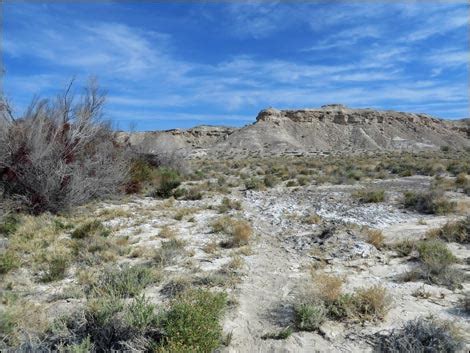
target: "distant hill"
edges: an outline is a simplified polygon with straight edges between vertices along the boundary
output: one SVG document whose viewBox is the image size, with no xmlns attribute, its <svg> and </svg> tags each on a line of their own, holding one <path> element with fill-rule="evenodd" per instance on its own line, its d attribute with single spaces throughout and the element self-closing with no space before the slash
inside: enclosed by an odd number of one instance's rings
<svg viewBox="0 0 470 353">
<path fill-rule="evenodd" d="M 121 138 L 146 153 L 157 154 L 178 151 L 192 157 L 205 156 L 230 156 L 300 154 L 312 154 L 329 151 L 348 152 L 383 150 L 410 150 L 437 149 L 443 146 L 459 148 L 470 147 L 470 118 L 456 121 L 439 119 L 428 115 L 390 111 L 380 111 L 369 109 L 352 109 L 339 104 L 322 106 L 318 109 L 278 110 L 271 108 L 261 111 L 253 124 L 240 128 L 235 128 L 212 126 L 200 126 L 189 129 L 177 129 L 164 131 L 131 133 L 121 133 Z"/>
</svg>

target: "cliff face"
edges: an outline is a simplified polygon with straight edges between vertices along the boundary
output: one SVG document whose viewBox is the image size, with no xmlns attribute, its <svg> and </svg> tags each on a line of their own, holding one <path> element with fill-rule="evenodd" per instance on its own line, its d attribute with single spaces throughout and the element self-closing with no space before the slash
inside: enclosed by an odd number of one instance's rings
<svg viewBox="0 0 470 353">
<path fill-rule="evenodd" d="M 324 151 L 337 151 L 352 152 L 364 150 L 403 150 L 434 149 L 444 146 L 452 146 L 458 148 L 470 147 L 469 133 L 470 126 L 466 120 L 457 122 L 442 120 L 427 115 L 389 111 L 380 111 L 369 109 L 352 109 L 339 104 L 322 106 L 318 109 L 278 110 L 271 108 L 261 111 L 253 124 L 238 129 L 225 127 L 201 126 L 185 130 L 180 129 L 157 132 L 130 134 L 127 138 L 131 144 L 137 146 L 147 153 L 159 153 L 163 151 L 178 150 L 189 156 L 209 155 L 214 156 L 231 156 L 284 154 L 301 153 L 306 154 Z"/>
<path fill-rule="evenodd" d="M 287 118 L 298 123 L 329 122 L 343 125 L 354 124 L 387 123 L 395 121 L 402 122 L 407 122 L 415 124 L 420 124 L 430 126 L 434 124 L 438 125 L 442 124 L 442 120 L 434 118 L 428 115 L 397 112 L 393 111 L 379 111 L 368 109 L 350 109 L 340 104 L 324 105 L 319 109 L 285 110 L 278 110 L 271 108 L 261 111 L 257 116 L 256 121 L 270 121 L 275 122 Z"/>
</svg>

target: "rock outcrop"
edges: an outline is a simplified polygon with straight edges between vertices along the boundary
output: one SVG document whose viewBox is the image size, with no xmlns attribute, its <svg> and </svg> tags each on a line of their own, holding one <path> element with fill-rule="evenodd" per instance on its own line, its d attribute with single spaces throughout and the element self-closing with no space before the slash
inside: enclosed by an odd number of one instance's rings
<svg viewBox="0 0 470 353">
<path fill-rule="evenodd" d="M 201 126 L 186 130 L 180 129 L 156 132 L 134 133 L 125 136 L 130 143 L 142 149 L 147 153 L 157 153 L 173 150 L 181 151 L 190 156 L 210 155 L 215 156 L 231 156 L 295 154 L 310 154 L 331 151 L 353 152 L 364 150 L 404 150 L 435 149 L 445 146 L 460 148 L 470 147 L 469 133 L 470 129 L 469 120 L 451 121 L 436 118 L 428 115 L 390 111 L 381 111 L 369 109 L 352 109 L 340 104 L 330 104 L 317 109 L 282 110 L 270 108 L 261 111 L 253 124 L 238 129 L 225 127 Z"/>
</svg>

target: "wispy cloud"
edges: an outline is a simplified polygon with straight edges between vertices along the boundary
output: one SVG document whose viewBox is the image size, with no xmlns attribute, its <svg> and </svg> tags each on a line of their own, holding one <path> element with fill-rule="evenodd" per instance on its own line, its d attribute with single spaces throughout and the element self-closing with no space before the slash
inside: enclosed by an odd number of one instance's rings
<svg viewBox="0 0 470 353">
<path fill-rule="evenodd" d="M 264 107 L 312 107 L 331 102 L 338 102 L 361 107 L 369 106 L 427 111 L 449 117 L 459 117 L 466 114 L 468 75 L 463 75 L 461 70 L 468 70 L 468 41 L 462 41 L 460 33 L 466 35 L 468 26 L 464 21 L 469 6 L 461 2 L 441 2 L 424 7 L 421 2 L 366 3 L 330 2 L 263 2 L 216 3 L 198 4 L 188 14 L 187 28 L 176 28 L 173 22 L 186 23 L 177 6 L 166 23 L 158 11 L 159 21 L 140 21 L 146 17 L 131 18 L 128 6 L 120 15 L 110 16 L 106 10 L 91 19 L 72 7 L 33 5 L 6 8 L 16 16 L 8 18 L 4 45 L 7 67 L 5 86 L 19 106 L 23 106 L 33 93 L 49 94 L 62 87 L 74 74 L 82 79 L 91 74 L 97 75 L 109 91 L 110 112 L 118 120 L 152 120 L 173 119 L 176 125 L 182 121 L 218 121 L 225 119 L 241 123 Z M 146 4 L 149 11 L 154 10 L 169 11 L 162 4 Z M 139 17 L 147 14 L 139 8 Z"/>
</svg>

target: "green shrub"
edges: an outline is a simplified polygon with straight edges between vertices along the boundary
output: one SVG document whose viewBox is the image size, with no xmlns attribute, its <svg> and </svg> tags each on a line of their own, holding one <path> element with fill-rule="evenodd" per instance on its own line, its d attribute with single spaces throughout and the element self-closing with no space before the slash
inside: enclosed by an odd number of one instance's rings
<svg viewBox="0 0 470 353">
<path fill-rule="evenodd" d="M 260 190 L 261 188 L 261 181 L 258 179 L 254 177 L 251 177 L 251 178 L 245 181 L 245 188 L 248 190 Z"/>
<path fill-rule="evenodd" d="M 98 284 L 95 289 L 95 292 L 99 295 L 106 294 L 124 298 L 125 297 L 134 297 L 139 295 L 144 288 L 155 281 L 154 272 L 149 268 L 142 265 L 136 265 L 134 266 L 125 266 L 120 269 L 109 269 L 103 273 Z"/>
<path fill-rule="evenodd" d="M 1 253 L 0 254 L 0 274 L 4 274 L 7 273 L 12 270 L 18 268 L 20 264 L 20 260 L 16 254 L 12 251 L 11 250 L 7 250 Z"/>
<path fill-rule="evenodd" d="M 42 281 L 46 282 L 50 282 L 59 280 L 64 278 L 71 261 L 70 257 L 64 254 L 55 254 L 51 255 L 46 264 L 46 270 L 44 274 L 41 279 Z"/>
<path fill-rule="evenodd" d="M 152 304 L 149 301 L 143 294 L 142 296 L 136 297 L 128 306 L 125 315 L 125 320 L 128 325 L 136 329 L 141 332 L 143 332 L 153 327 L 158 325 L 158 318 L 155 312 L 156 307 Z"/>
<path fill-rule="evenodd" d="M 385 190 L 359 190 L 353 194 L 353 197 L 357 199 L 359 202 L 364 203 L 376 203 L 383 202 L 385 199 Z"/>
<path fill-rule="evenodd" d="M 8 236 L 14 233 L 17 229 L 19 225 L 20 221 L 18 216 L 9 214 L 2 219 L 0 219 L 0 235 Z"/>
<path fill-rule="evenodd" d="M 403 203 L 405 208 L 411 209 L 421 213 L 430 214 L 446 214 L 452 212 L 455 208 L 455 202 L 450 202 L 439 192 L 432 191 L 426 193 L 406 192 L 404 195 L 404 199 Z"/>
<path fill-rule="evenodd" d="M 174 170 L 167 168 L 159 168 L 158 173 L 159 184 L 157 188 L 152 192 L 150 196 L 165 198 L 172 196 L 173 190 L 177 188 L 181 183 L 181 178 L 178 172 Z"/>
<path fill-rule="evenodd" d="M 314 331 L 319 329 L 321 325 L 326 319 L 326 310 L 322 304 L 308 303 L 301 303 L 295 306 L 294 305 L 295 321 L 296 326 L 299 330 L 308 331 Z"/>
<path fill-rule="evenodd" d="M 447 269 L 448 267 L 456 262 L 456 258 L 452 253 L 442 241 L 434 240 L 426 240 L 418 243 L 417 248 L 419 254 L 419 258 L 428 273 L 433 274 L 437 274 L 441 273 Z"/>
<path fill-rule="evenodd" d="M 226 304 L 226 295 L 221 293 L 212 293 L 208 291 L 200 290 L 187 292 L 177 297 L 172 303 L 169 310 L 165 314 L 162 320 L 162 324 L 166 336 L 166 340 L 165 344 L 180 347 L 184 347 L 185 351 L 200 352 L 211 352 L 220 345 L 222 336 L 222 329 L 219 321 Z"/>
<path fill-rule="evenodd" d="M 82 239 L 93 236 L 101 236 L 105 237 L 110 234 L 110 230 L 105 227 L 101 222 L 97 220 L 93 220 L 82 225 L 74 230 L 71 234 L 71 239 Z"/>
</svg>

